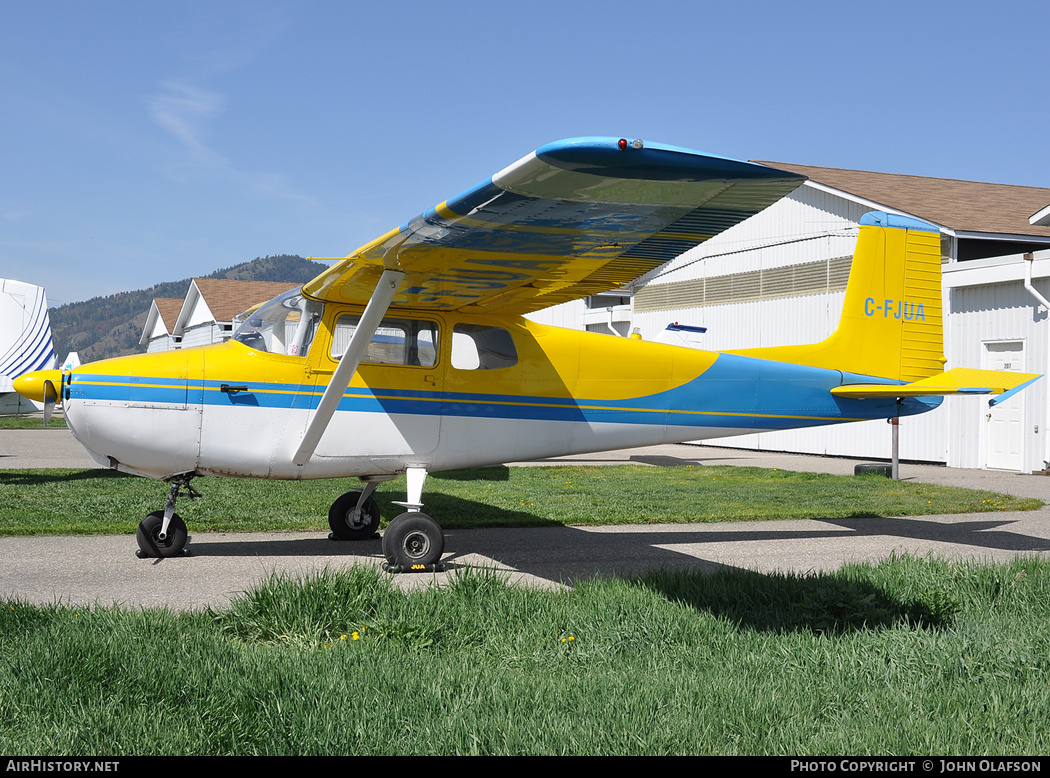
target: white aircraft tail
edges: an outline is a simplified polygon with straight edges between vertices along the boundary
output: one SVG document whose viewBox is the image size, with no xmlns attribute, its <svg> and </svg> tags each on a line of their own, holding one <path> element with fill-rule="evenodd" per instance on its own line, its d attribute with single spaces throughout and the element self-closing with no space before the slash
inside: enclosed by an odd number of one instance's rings
<svg viewBox="0 0 1050 778">
<path fill-rule="evenodd" d="M 0 279 L 0 414 L 10 414 L 31 412 L 42 409 L 41 405 L 23 397 L 14 391 L 13 382 L 15 378 L 32 371 L 55 368 L 55 355 L 47 309 L 46 295 L 43 288 L 19 281 Z"/>
</svg>

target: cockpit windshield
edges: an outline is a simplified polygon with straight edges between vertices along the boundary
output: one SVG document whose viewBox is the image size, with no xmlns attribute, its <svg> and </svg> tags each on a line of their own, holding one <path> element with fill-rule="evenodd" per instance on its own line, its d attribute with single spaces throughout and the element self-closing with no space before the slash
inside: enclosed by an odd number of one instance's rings
<svg viewBox="0 0 1050 778">
<path fill-rule="evenodd" d="M 250 313 L 232 338 L 258 351 L 295 356 L 305 356 L 313 339 L 323 311 L 323 304 L 305 297 L 300 287 L 282 294 Z"/>
</svg>

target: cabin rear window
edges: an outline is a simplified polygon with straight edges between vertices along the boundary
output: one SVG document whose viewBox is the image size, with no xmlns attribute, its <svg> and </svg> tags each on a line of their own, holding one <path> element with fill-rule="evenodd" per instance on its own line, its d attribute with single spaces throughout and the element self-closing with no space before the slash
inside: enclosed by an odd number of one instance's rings
<svg viewBox="0 0 1050 778">
<path fill-rule="evenodd" d="M 370 341 L 366 354 L 362 361 L 371 363 L 431 367 L 437 363 L 437 349 L 438 327 L 434 321 L 393 318 L 384 318 Z M 338 318 L 333 335 L 331 354 L 332 358 L 338 360 L 345 352 L 360 321 L 360 315 L 343 315 Z"/>
<path fill-rule="evenodd" d="M 451 362 L 454 368 L 462 370 L 485 370 L 505 368 L 515 366 L 518 360 L 515 347 L 509 332 L 502 328 L 481 325 L 465 324 L 456 324 L 453 329 Z"/>
</svg>

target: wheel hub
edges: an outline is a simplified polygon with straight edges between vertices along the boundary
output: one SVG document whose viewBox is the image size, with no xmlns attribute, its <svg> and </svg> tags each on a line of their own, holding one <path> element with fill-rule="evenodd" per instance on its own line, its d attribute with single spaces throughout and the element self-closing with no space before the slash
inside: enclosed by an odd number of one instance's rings
<svg viewBox="0 0 1050 778">
<path fill-rule="evenodd" d="M 346 516 L 346 523 L 349 528 L 356 529 L 367 525 L 371 520 L 371 516 L 363 509 L 359 511 L 355 509 L 348 512 Z"/>
<path fill-rule="evenodd" d="M 403 546 L 406 553 L 413 558 L 419 558 L 423 557 L 429 552 L 430 546 L 429 538 L 423 533 L 418 531 L 407 534 L 403 542 Z"/>
</svg>

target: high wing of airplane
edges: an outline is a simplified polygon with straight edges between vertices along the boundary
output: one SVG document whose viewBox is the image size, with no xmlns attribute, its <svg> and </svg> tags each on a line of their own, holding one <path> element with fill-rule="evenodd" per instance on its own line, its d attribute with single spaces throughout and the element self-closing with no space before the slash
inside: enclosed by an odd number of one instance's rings
<svg viewBox="0 0 1050 778">
<path fill-rule="evenodd" d="M 107 360 L 66 371 L 40 371 L 18 379 L 17 391 L 47 402 L 60 397 L 70 429 L 101 464 L 171 483 L 167 504 L 141 521 L 138 536 L 141 555 L 172 556 L 183 552 L 187 528 L 173 509 L 193 478 L 206 475 L 285 479 L 359 477 L 364 487 L 336 498 L 328 512 L 333 538 L 373 538 L 381 520 L 373 491 L 403 472 L 407 481 L 406 511 L 388 523 L 382 543 L 389 570 L 431 569 L 440 562 L 445 538 L 438 523 L 421 511 L 424 483 L 429 472 L 619 448 L 907 415 L 932 410 L 944 394 L 1017 392 L 1038 375 L 943 369 L 939 232 L 931 224 L 878 212 L 863 219 L 839 329 L 820 344 L 721 353 L 544 326 L 522 318 L 529 311 L 619 287 L 765 208 L 803 184 L 803 176 L 667 145 L 618 138 L 578 138 L 546 145 L 488 179 L 362 247 L 299 289 L 285 293 L 253 311 L 231 341 L 222 345 Z"/>
</svg>

